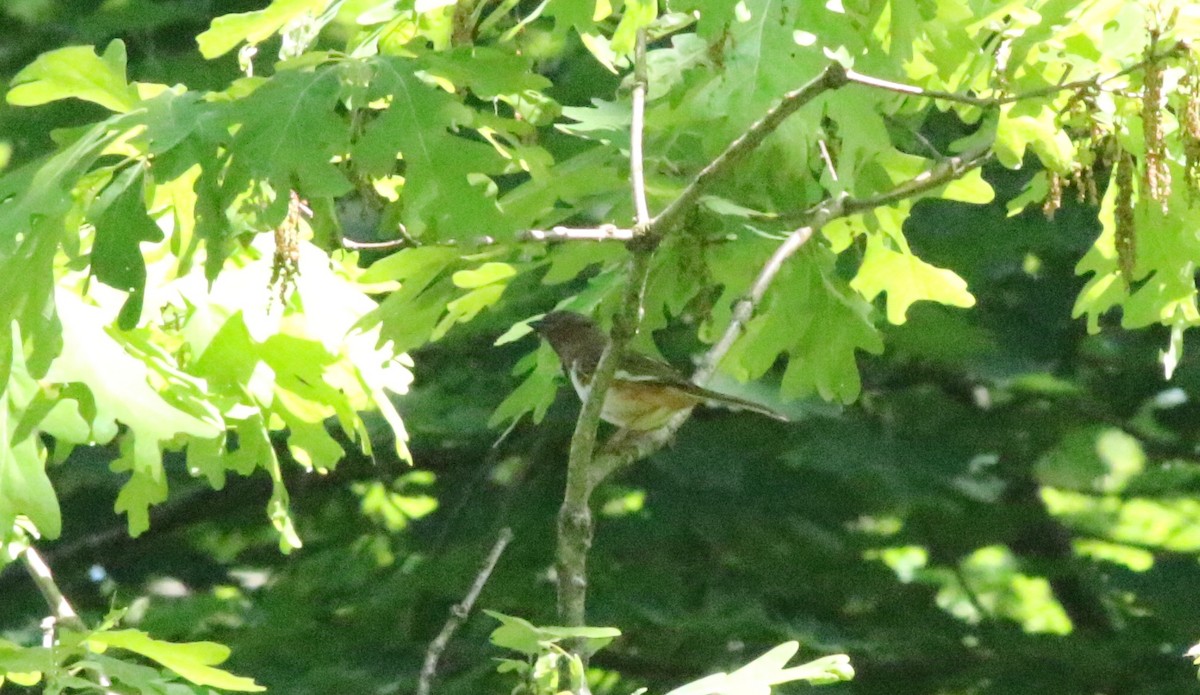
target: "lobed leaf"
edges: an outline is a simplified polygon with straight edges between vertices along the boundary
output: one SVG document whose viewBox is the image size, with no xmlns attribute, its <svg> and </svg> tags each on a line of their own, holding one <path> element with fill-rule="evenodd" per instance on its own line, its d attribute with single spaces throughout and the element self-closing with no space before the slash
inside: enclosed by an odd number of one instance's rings
<svg viewBox="0 0 1200 695">
<path fill-rule="evenodd" d="M 113 40 L 102 55 L 97 55 L 91 46 L 73 46 L 54 50 L 42 54 L 13 78 L 13 85 L 6 95 L 8 103 L 18 106 L 33 106 L 69 98 L 75 98 L 95 103 L 117 113 L 130 112 L 140 102 L 136 89 L 126 81 L 126 49 L 122 40 Z"/>
</svg>

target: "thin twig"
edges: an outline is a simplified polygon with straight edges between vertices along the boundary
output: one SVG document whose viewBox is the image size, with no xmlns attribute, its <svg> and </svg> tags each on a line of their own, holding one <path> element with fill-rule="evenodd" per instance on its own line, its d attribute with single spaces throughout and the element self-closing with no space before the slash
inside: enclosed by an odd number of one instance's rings
<svg viewBox="0 0 1200 695">
<path fill-rule="evenodd" d="M 842 205 L 830 219 L 852 215 L 913 197 L 944 185 L 981 165 L 992 156 L 989 145 L 975 148 L 959 155 L 945 158 L 926 171 L 885 192 L 862 198 L 846 198 L 839 203 L 836 199 L 830 199 L 804 211 L 781 215 L 778 219 L 785 224 L 803 225 L 814 219 L 818 219 L 824 214 L 823 209 L 831 205 Z"/>
<path fill-rule="evenodd" d="M 793 231 L 776 249 L 760 271 L 747 295 L 739 300 L 733 311 L 730 323 L 721 337 L 706 354 L 692 378 L 696 383 L 705 383 L 711 378 L 721 358 L 728 352 L 750 318 L 784 263 L 810 240 L 816 230 L 820 229 L 830 218 L 832 210 L 826 211 L 822 210 L 825 214 L 820 215 L 807 224 Z"/>
<path fill-rule="evenodd" d="M 31 577 L 47 603 L 56 622 L 78 631 L 86 631 L 86 626 L 58 587 L 49 568 L 34 547 L 30 546 L 22 552 L 21 557 Z"/>
<path fill-rule="evenodd" d="M 863 74 L 848 68 L 845 72 L 846 78 L 849 82 L 897 93 L 931 99 L 965 104 L 983 107 L 994 107 L 1000 102 L 998 97 L 978 97 L 965 94 L 926 89 L 919 86 L 896 82 Z"/>
<path fill-rule="evenodd" d="M 591 241 L 595 242 L 610 241 L 620 241 L 624 242 L 633 239 L 635 232 L 631 229 L 621 228 L 611 224 L 603 224 L 594 228 L 574 228 L 562 226 L 556 226 L 548 230 L 528 230 L 518 233 L 517 241 L 544 242 L 575 241 Z"/>
<path fill-rule="evenodd" d="M 411 239 L 403 238 L 381 241 L 371 242 L 357 241 L 343 237 L 340 242 L 342 247 L 351 250 L 372 250 L 376 251 L 385 250 L 392 250 L 409 247 L 410 248 L 416 246 Z"/>
<path fill-rule="evenodd" d="M 1130 74 L 1144 68 L 1150 64 L 1178 54 L 1187 50 L 1186 44 L 1178 43 L 1162 52 L 1158 53 L 1107 76 L 1095 75 L 1087 78 L 1022 92 L 985 97 L 929 89 L 863 74 L 852 69 L 845 69 L 845 79 L 849 82 L 902 94 L 987 108 L 1030 99 L 1046 97 L 1065 91 L 1077 91 L 1089 89 L 1098 89 L 1108 82 Z"/>
<path fill-rule="evenodd" d="M 512 530 L 506 527 L 500 531 L 499 535 L 470 588 L 462 601 L 451 608 L 449 617 L 438 634 L 428 647 L 420 674 L 416 694 L 421 695 L 429 694 L 441 655 L 455 632 L 466 619 L 479 595 L 490 577 L 500 557 L 513 537 Z"/>
<path fill-rule="evenodd" d="M 638 30 L 636 39 L 631 105 L 632 111 L 630 135 L 630 161 L 632 196 L 635 206 L 637 226 L 644 227 L 651 221 L 646 196 L 644 157 L 643 147 L 645 102 L 647 89 L 646 40 L 645 30 Z"/>
<path fill-rule="evenodd" d="M 835 164 L 824 139 L 819 139 L 818 144 L 820 152 L 829 173 L 832 181 L 838 182 L 839 180 Z"/>
<path fill-rule="evenodd" d="M 622 228 L 612 224 L 602 224 L 596 227 L 577 227 L 556 226 L 548 230 L 533 229 L 520 231 L 515 236 L 516 242 L 549 243 L 575 241 L 605 242 L 612 241 L 627 242 L 635 237 L 632 229 Z M 341 239 L 341 247 L 351 250 L 386 251 L 425 246 L 442 247 L 464 247 L 471 248 L 497 245 L 501 242 L 494 237 L 485 235 L 462 241 L 451 239 L 424 243 L 420 243 L 409 237 L 374 242 L 358 241 L 345 238 Z"/>
</svg>

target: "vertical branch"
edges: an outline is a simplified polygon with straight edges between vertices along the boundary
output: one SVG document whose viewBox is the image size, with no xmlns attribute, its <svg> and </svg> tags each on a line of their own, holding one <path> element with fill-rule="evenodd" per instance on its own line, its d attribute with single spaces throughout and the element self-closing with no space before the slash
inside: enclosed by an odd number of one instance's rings
<svg viewBox="0 0 1200 695">
<path fill-rule="evenodd" d="M 655 244 L 646 232 L 650 219 L 645 194 L 642 148 L 646 83 L 646 40 L 644 30 L 639 30 L 635 47 L 631 129 L 631 183 L 638 224 L 628 245 L 631 253 L 628 281 L 620 309 L 615 317 L 610 344 L 597 365 L 588 395 L 583 404 L 571 442 L 564 499 L 558 518 L 557 569 L 559 618 L 568 626 L 586 625 L 587 558 L 593 535 L 590 497 L 598 481 L 588 473 L 592 466 L 602 405 L 625 346 L 636 332 L 640 317 L 642 296 Z M 582 643 L 572 647 L 586 663 Z"/>
<path fill-rule="evenodd" d="M 646 35 L 644 30 L 639 30 L 636 37 L 632 97 L 632 112 L 630 140 L 631 174 L 632 195 L 636 213 L 636 225 L 644 228 L 651 220 L 646 199 L 644 159 L 643 147 L 645 102 L 647 89 L 646 44 Z"/>
</svg>

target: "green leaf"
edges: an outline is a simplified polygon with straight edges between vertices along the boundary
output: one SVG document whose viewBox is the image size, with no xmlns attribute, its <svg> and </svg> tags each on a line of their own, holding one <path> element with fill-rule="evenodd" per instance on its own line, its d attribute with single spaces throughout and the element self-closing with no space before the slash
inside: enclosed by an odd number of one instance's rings
<svg viewBox="0 0 1200 695">
<path fill-rule="evenodd" d="M 0 436 L 3 440 L 0 444 L 0 528 L 10 529 L 17 515 L 25 515 L 37 528 L 39 533 L 48 538 L 57 538 L 61 532 L 61 515 L 57 496 L 45 471 L 45 451 L 35 435 L 28 434 L 15 442 L 13 436 L 17 423 L 13 413 L 12 394 L 11 390 L 0 397 Z"/>
<path fill-rule="evenodd" d="M 72 198 L 64 193 L 71 190 L 90 168 L 103 149 L 133 123 L 133 114 L 111 117 L 86 130 L 76 141 L 38 165 L 31 165 L 0 178 L 0 227 L 0 388 L 6 383 L 12 359 L 13 321 L 18 322 L 29 372 L 40 377 L 61 348 L 61 338 L 54 308 L 54 257 L 64 234 L 64 218 L 72 206 Z"/>
<path fill-rule="evenodd" d="M 452 287 L 443 276 L 459 256 L 452 248 L 424 247 L 413 249 L 405 249 L 375 263 L 362 277 L 364 284 L 396 279 L 402 284 L 400 289 L 388 295 L 376 310 L 366 315 L 360 322 L 359 327 L 379 325 L 381 342 L 391 341 L 397 352 L 404 352 L 428 342 L 453 293 Z"/>
<path fill-rule="evenodd" d="M 11 641 L 0 639 L 0 675 L 9 675 L 15 673 L 34 673 L 52 671 L 56 665 L 54 650 L 46 647 L 23 647 Z M 33 685 L 32 682 L 24 685 Z"/>
<path fill-rule="evenodd" d="M 559 363 L 552 350 L 543 344 L 538 350 L 522 359 L 514 369 L 514 373 L 530 372 L 520 385 L 515 389 L 498 405 L 488 421 L 488 427 L 496 427 L 502 423 L 515 421 L 530 412 L 534 423 L 540 423 L 554 401 L 558 388 Z"/>
<path fill-rule="evenodd" d="M 201 54 L 207 59 L 218 58 L 243 42 L 253 45 L 260 43 L 273 35 L 290 22 L 307 14 L 318 14 L 326 8 L 329 0 L 274 0 L 269 6 L 262 10 L 221 16 L 212 21 L 210 28 L 196 37 Z"/>
<path fill-rule="evenodd" d="M 538 628 L 528 621 L 518 617 L 506 615 L 495 611 L 484 609 L 483 612 L 501 622 L 501 626 L 491 632 L 490 641 L 495 645 L 529 655 L 537 655 L 541 649 L 539 642 L 540 636 Z"/>
<path fill-rule="evenodd" d="M 144 168 L 133 164 L 115 178 L 96 200 L 90 213 L 95 221 L 96 235 L 91 255 L 92 271 L 98 280 L 110 286 L 128 293 L 129 297 L 122 308 L 117 322 L 121 329 L 128 330 L 136 326 L 141 316 L 146 277 L 146 268 L 141 247 L 142 242 L 158 242 L 163 240 L 163 233 L 148 216 L 144 204 L 142 184 Z"/>
<path fill-rule="evenodd" d="M 82 670 L 91 669 L 96 672 L 103 673 L 115 684 L 123 685 L 145 695 L 168 692 L 172 685 L 179 686 L 174 675 L 156 668 L 96 653 L 88 653 L 86 658 L 73 662 L 72 666 Z M 93 685 L 86 690 L 95 690 Z"/>
<path fill-rule="evenodd" d="M 551 82 L 534 70 L 533 63 L 529 57 L 486 46 L 455 47 L 449 51 L 424 55 L 421 60 L 429 72 L 457 87 L 465 87 L 482 99 L 490 100 L 505 95 L 517 95 L 527 91 L 539 91 L 551 86 Z"/>
<path fill-rule="evenodd" d="M 536 626 L 524 619 L 485 609 L 485 613 L 503 623 L 493 631 L 490 638 L 493 644 L 532 656 L 546 651 L 546 645 L 564 640 L 581 638 L 587 640 L 589 647 L 592 652 L 603 647 L 621 634 L 619 629 L 607 627 L 583 627 Z"/>
<path fill-rule="evenodd" d="M 187 91 L 180 87 L 168 89 L 142 103 L 146 131 L 136 139 L 146 151 L 154 155 L 160 155 L 174 148 L 212 119 L 219 108 L 204 100 L 203 94 L 195 91 Z"/>
<path fill-rule="evenodd" d="M 831 655 L 796 667 L 784 668 L 785 664 L 799 651 L 799 643 L 792 641 L 779 645 L 754 661 L 731 673 L 720 673 L 711 675 L 670 691 L 667 695 L 739 695 L 743 693 L 758 693 L 768 695 L 774 685 L 802 680 L 814 685 L 820 685 L 853 679 L 854 672 L 846 655 Z"/>
<path fill-rule="evenodd" d="M 1104 313 L 1126 301 L 1129 295 L 1128 288 L 1121 278 L 1115 243 L 1115 205 L 1117 186 L 1109 185 L 1105 193 L 1098 216 L 1103 228 L 1093 245 L 1077 263 L 1075 271 L 1078 275 L 1093 274 L 1079 293 L 1072 310 L 1072 318 L 1086 315 L 1087 330 L 1092 333 L 1099 332 L 1099 319 Z"/>
<path fill-rule="evenodd" d="M 720 368 L 741 381 L 757 379 L 773 367 L 781 353 L 790 357 L 780 388 L 784 398 L 795 398 L 816 391 L 825 399 L 852 402 L 857 396 L 861 386 L 856 360 L 858 349 L 876 353 L 882 350 L 882 341 L 871 319 L 871 307 L 835 273 L 833 254 L 825 247 L 809 246 L 784 266 L 741 337 L 722 361 Z M 764 244 L 750 244 L 744 241 L 713 255 L 714 281 L 722 285 L 724 290 L 714 309 L 712 325 L 704 330 L 703 339 L 713 341 L 729 322 L 730 308 L 745 292 L 770 249 Z"/>
<path fill-rule="evenodd" d="M 90 46 L 72 46 L 44 53 L 14 77 L 13 84 L 6 97 L 8 103 L 19 106 L 32 106 L 69 98 L 75 98 L 96 103 L 114 112 L 124 113 L 133 109 L 139 102 L 137 91 L 126 79 L 126 50 L 123 41 L 113 40 L 102 56 L 98 56 Z"/>
<path fill-rule="evenodd" d="M 491 284 L 472 291 L 447 303 L 445 315 L 431 334 L 431 340 L 440 340 L 454 324 L 468 322 L 474 318 L 484 309 L 498 302 L 507 286 L 503 284 Z"/>
<path fill-rule="evenodd" d="M 282 220 L 284 209 L 280 202 L 287 199 L 287 191 L 297 188 L 303 196 L 332 197 L 348 192 L 350 184 L 333 159 L 349 150 L 349 126 L 336 115 L 341 88 L 338 68 L 326 66 L 311 72 L 287 71 L 279 73 L 232 106 L 231 120 L 239 125 L 229 149 L 232 153 L 224 187 L 238 191 L 250 180 L 265 180 L 271 184 L 279 210 L 277 223 Z"/>
<path fill-rule="evenodd" d="M 996 197 L 994 191 L 990 184 L 982 179 L 982 168 L 977 168 L 950 182 L 942 191 L 941 196 L 946 199 L 975 204 L 988 204 Z"/>
<path fill-rule="evenodd" d="M 1075 155 L 1074 147 L 1070 139 L 1057 124 L 1057 114 L 1047 103 L 1034 101 L 1008 103 L 1001 107 L 994 148 L 998 161 L 1008 168 L 1016 169 L 1021 166 L 1027 146 L 1032 147 L 1046 167 L 1061 173 L 1069 173 Z"/>
<path fill-rule="evenodd" d="M 173 643 L 154 639 L 144 632 L 136 630 L 97 631 L 88 636 L 87 643 L 96 649 L 113 647 L 137 653 L 159 663 L 195 684 L 240 692 L 263 692 L 265 688 L 256 684 L 252 679 L 236 676 L 226 671 L 212 667 L 225 661 L 230 652 L 227 646 L 212 642 Z"/>
<path fill-rule="evenodd" d="M 898 325 L 905 322 L 908 309 L 914 302 L 927 300 L 958 307 L 972 307 L 976 300 L 967 290 L 965 281 L 950 270 L 938 268 L 919 259 L 905 248 L 895 249 L 890 247 L 889 240 L 880 234 L 868 235 L 866 256 L 851 286 L 870 301 L 883 292 L 887 293 L 887 317 L 890 323 Z"/>
<path fill-rule="evenodd" d="M 657 17 L 658 7 L 658 0 L 625 0 L 622 17 L 612 36 L 611 47 L 614 52 L 620 55 L 632 56 L 636 39 L 637 32 L 653 23 Z"/>
<path fill-rule="evenodd" d="M 120 441 L 120 456 L 108 466 L 113 473 L 130 472 L 130 477 L 122 486 L 114 505 L 114 511 L 127 515 L 128 530 L 131 537 L 137 537 L 149 529 L 149 508 L 165 501 L 168 495 L 168 486 L 162 465 L 160 450 L 151 443 L 147 445 L 148 437 L 140 437 L 136 433 L 123 436 Z"/>
<path fill-rule="evenodd" d="M 452 281 L 455 286 L 465 289 L 473 289 L 503 281 L 516 275 L 517 271 L 511 264 L 504 263 L 488 262 L 474 269 L 455 272 L 452 276 Z"/>
<path fill-rule="evenodd" d="M 400 157 L 404 163 L 404 177 L 402 221 L 411 236 L 418 237 L 453 238 L 461 234 L 477 236 L 482 232 L 502 238 L 513 230 L 513 221 L 500 212 L 489 175 L 509 171 L 512 164 L 493 147 L 451 132 L 474 121 L 473 112 L 452 96 L 421 80 L 416 74 L 422 65 L 414 61 L 395 58 L 379 58 L 367 63 L 372 73 L 369 98 L 372 102 L 389 101 L 389 106 L 370 121 L 351 151 L 354 163 L 367 176 L 391 175 Z"/>
</svg>

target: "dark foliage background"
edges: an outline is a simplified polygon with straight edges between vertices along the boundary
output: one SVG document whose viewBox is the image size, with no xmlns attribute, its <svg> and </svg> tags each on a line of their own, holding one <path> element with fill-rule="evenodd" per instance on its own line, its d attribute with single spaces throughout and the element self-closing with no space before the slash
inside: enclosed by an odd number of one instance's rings
<svg viewBox="0 0 1200 695">
<path fill-rule="evenodd" d="M 860 360 L 865 385 L 859 403 L 845 408 L 814 400 L 787 405 L 796 422 L 787 425 L 727 412 L 699 412 L 670 447 L 603 488 L 589 608 L 593 624 L 619 626 L 626 635 L 596 658 L 597 693 L 664 690 L 717 669 L 735 667 L 783 640 L 799 639 L 807 657 L 849 652 L 859 675 L 829 692 L 894 695 L 940 693 L 1168 694 L 1196 692 L 1195 669 L 1179 657 L 1200 630 L 1200 522 L 1197 407 L 1183 395 L 1197 392 L 1200 370 L 1191 345 L 1172 382 L 1165 382 L 1156 360 L 1166 333 L 1107 329 L 1090 337 L 1070 310 L 1083 281 L 1073 270 L 1098 233 L 1094 208 L 1068 201 L 1052 222 L 1033 209 L 1009 218 L 1004 208 L 1034 168 L 984 171 L 998 193 L 993 204 L 924 203 L 904 228 L 917 255 L 966 278 L 979 304 L 968 311 L 918 304 L 905 325 L 888 329 L 886 353 Z M 411 433 L 415 468 L 387 458 L 350 458 L 327 477 L 287 473 L 303 549 L 284 557 L 261 511 L 270 491 L 263 478 L 235 478 L 219 493 L 197 484 L 172 460 L 172 499 L 152 513 L 151 531 L 134 541 L 112 509 L 118 481 L 105 470 L 113 450 L 79 450 L 53 472 L 67 523 L 62 539 L 44 548 L 64 591 L 91 617 L 116 604 L 132 604 L 131 622 L 164 639 L 214 639 L 233 647 L 229 668 L 284 693 L 411 693 L 424 650 L 465 590 L 500 526 L 513 527 L 515 539 L 488 585 L 480 605 L 545 624 L 554 624 L 553 533 L 577 403 L 566 388 L 541 425 L 522 424 L 503 439 L 485 422 L 516 381 L 509 372 L 530 344 L 491 346 L 512 322 L 552 306 L 565 289 L 522 282 L 506 290 L 516 299 L 416 353 L 415 391 L 396 402 Z M 225 80 L 232 58 L 202 62 L 192 41 L 213 16 L 252 8 L 254 2 L 63 2 L 13 0 L 0 9 L 0 75 L 7 79 L 39 53 L 60 45 L 126 40 L 132 77 L 202 87 Z M 486 638 L 495 623 L 476 614 L 444 655 L 438 693 L 503 692 Z M 0 134 L 19 163 L 47 149 L 50 128 L 86 122 L 95 107 L 73 101 L 32 110 L 0 106 Z M 35 636 L 43 603 L 23 573 L 11 566 L 0 578 L 0 635 Z M 655 336 L 668 356 L 683 366 L 697 350 L 693 328 L 682 321 Z M 562 103 L 581 103 L 616 89 L 614 80 L 559 80 Z M 1120 458 L 1141 447 L 1146 465 L 1106 492 L 1093 486 Z M 593 70 L 578 47 L 555 69 L 589 75 Z M 959 125 L 948 118 L 929 122 L 927 137 L 949 139 Z"/>
</svg>

